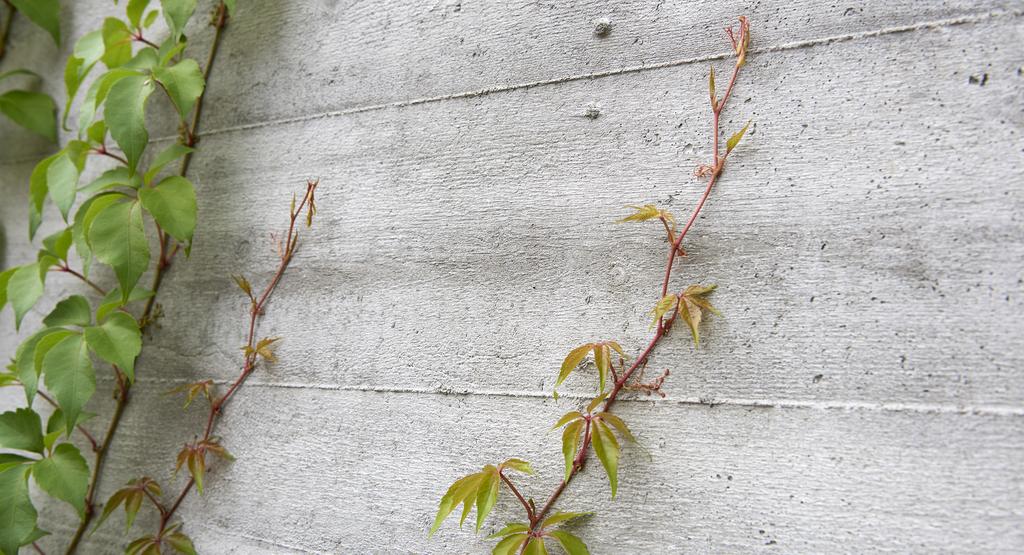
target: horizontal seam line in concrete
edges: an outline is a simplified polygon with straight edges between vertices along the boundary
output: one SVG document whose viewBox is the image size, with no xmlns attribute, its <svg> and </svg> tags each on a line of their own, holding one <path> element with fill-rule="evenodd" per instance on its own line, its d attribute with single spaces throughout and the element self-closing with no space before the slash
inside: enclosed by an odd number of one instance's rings
<svg viewBox="0 0 1024 555">
<path fill-rule="evenodd" d="M 225 127 L 198 133 L 200 137 L 322 119 L 347 116 L 393 108 L 400 108 L 445 101 L 471 98 L 584 80 L 593 80 L 606 77 L 629 74 L 719 60 L 731 57 L 731 51 L 717 54 L 673 60 L 654 64 L 628 67 L 591 73 L 456 93 L 361 106 L 345 109 Z M 758 54 L 794 50 L 836 43 L 910 32 L 976 23 L 998 19 L 1010 19 L 1024 15 L 1024 10 L 1001 11 L 934 20 L 872 30 L 809 39 L 749 50 L 753 54 Z M 23 163 L 37 160 L 40 154 L 17 159 L 0 160 L 0 165 Z M 176 139 L 176 135 L 158 137 L 150 140 L 154 143 Z"/>
<path fill-rule="evenodd" d="M 893 412 L 986 415 L 1024 417 L 1024 407 L 1001 405 L 964 405 L 933 403 L 848 401 L 829 401 L 786 399 L 709 398 L 691 397 L 656 399 L 647 397 L 627 398 L 619 399 L 626 403 L 664 403 L 687 406 L 726 407 L 769 409 L 775 408 L 788 409 Z M 444 388 L 386 387 L 334 384 L 312 384 L 289 382 L 268 382 L 248 381 L 244 386 L 266 388 L 417 395 L 499 397 L 516 398 L 554 399 L 550 393 L 538 391 L 463 390 Z M 186 384 L 185 380 L 151 378 L 142 381 L 150 383 Z M 567 393 L 558 396 L 582 401 L 591 400 L 591 396 Z M 218 385 L 230 385 L 234 380 L 214 379 Z"/>
</svg>

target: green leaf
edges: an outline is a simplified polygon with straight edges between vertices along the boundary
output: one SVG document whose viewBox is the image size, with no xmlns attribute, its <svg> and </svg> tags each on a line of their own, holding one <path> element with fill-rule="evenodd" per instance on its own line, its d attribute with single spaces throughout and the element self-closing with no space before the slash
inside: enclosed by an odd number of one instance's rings
<svg viewBox="0 0 1024 555">
<path fill-rule="evenodd" d="M 187 464 L 188 469 L 195 483 L 198 493 L 202 496 L 204 489 L 204 480 L 206 468 L 205 461 L 205 457 L 203 453 L 198 451 L 192 451 L 188 457 Z"/>
<path fill-rule="evenodd" d="M 163 540 L 178 552 L 187 555 L 197 555 L 193 544 L 189 537 L 180 532 L 175 532 L 165 536 Z"/>
<path fill-rule="evenodd" d="M 223 0 L 224 5 L 227 7 L 228 13 L 230 15 L 234 15 L 235 8 L 236 4 L 236 0 Z"/>
<path fill-rule="evenodd" d="M 127 187 L 138 189 L 142 184 L 142 179 L 138 174 L 130 175 L 128 168 L 122 166 L 106 171 L 97 178 L 79 190 L 82 194 L 90 194 L 102 192 L 118 187 Z"/>
<path fill-rule="evenodd" d="M 432 536 L 444 521 L 459 504 L 464 504 L 463 522 L 475 500 L 479 485 L 483 478 L 483 472 L 468 475 L 458 480 L 452 484 L 440 501 L 438 512 L 427 536 Z"/>
<path fill-rule="evenodd" d="M 595 452 L 604 467 L 609 478 L 612 496 L 614 499 L 617 489 L 617 472 L 619 456 L 619 447 L 617 441 L 608 426 L 596 418 L 592 422 L 591 437 Z"/>
<path fill-rule="evenodd" d="M 194 149 L 183 145 L 179 143 L 174 143 L 161 152 L 154 158 L 144 176 L 144 183 L 148 185 L 152 182 L 155 177 L 166 165 L 183 156 L 194 151 Z"/>
<path fill-rule="evenodd" d="M 582 432 L 585 425 L 585 421 L 581 419 L 573 422 L 567 426 L 563 432 L 562 441 L 562 448 L 565 461 L 565 468 L 564 479 L 568 479 L 572 469 L 574 460 L 578 452 Z"/>
<path fill-rule="evenodd" d="M 137 71 L 119 68 L 104 73 L 91 84 L 79 109 L 79 126 L 80 132 L 92 125 L 97 110 L 106 100 L 112 87 L 121 80 L 128 77 L 139 75 Z"/>
<path fill-rule="evenodd" d="M 20 324 L 25 314 L 32 308 L 42 295 L 44 290 L 39 263 L 35 263 L 19 267 L 10 277 L 7 284 L 7 297 L 13 308 L 15 316 L 16 329 L 20 328 Z"/>
<path fill-rule="evenodd" d="M 32 504 L 29 494 L 27 479 L 30 469 L 28 465 L 19 464 L 9 466 L 0 472 L 0 551 L 7 554 L 16 555 L 20 546 L 31 542 L 31 537 L 36 529 L 37 513 Z"/>
<path fill-rule="evenodd" d="M 524 523 L 509 523 L 502 529 L 488 536 L 487 539 L 494 539 L 516 533 L 523 533 L 529 531 L 529 526 Z"/>
<path fill-rule="evenodd" d="M 544 520 L 541 526 L 541 529 L 560 524 L 567 521 L 594 514 L 591 512 L 564 512 L 560 511 Z"/>
<path fill-rule="evenodd" d="M 91 308 L 86 298 L 80 295 L 74 295 L 59 302 L 51 312 L 43 319 L 43 324 L 49 327 L 55 327 L 72 325 L 75 326 L 88 326 L 91 322 Z"/>
<path fill-rule="evenodd" d="M 38 374 L 35 369 L 34 362 L 34 355 L 38 343 L 42 338 L 60 330 L 46 329 L 37 332 L 22 342 L 16 350 L 15 361 L 15 370 L 18 376 L 18 380 L 22 383 L 26 393 L 27 402 L 31 404 L 37 391 L 38 379 Z"/>
<path fill-rule="evenodd" d="M 141 350 L 142 343 L 140 330 L 135 319 L 127 313 L 118 311 L 111 314 L 109 318 L 101 325 L 86 328 L 84 334 L 89 347 L 102 359 L 119 367 L 127 375 L 129 382 L 134 381 L 134 363 Z"/>
<path fill-rule="evenodd" d="M 126 63 L 132 58 L 132 32 L 124 22 L 116 18 L 110 17 L 105 19 L 102 29 L 102 36 L 104 47 L 104 53 L 101 59 L 106 66 L 111 69 L 117 68 Z"/>
<path fill-rule="evenodd" d="M 678 300 L 677 295 L 670 293 L 661 298 L 654 308 L 650 312 L 653 318 L 650 328 L 653 328 L 661 319 L 663 317 L 674 309 Z"/>
<path fill-rule="evenodd" d="M 59 47 L 61 34 L 60 29 L 60 5 L 59 0 L 9 0 L 19 12 L 25 16 L 31 21 L 49 33 L 55 42 Z"/>
<path fill-rule="evenodd" d="M 153 291 L 140 287 L 136 287 L 131 292 L 126 302 L 123 298 L 119 288 L 115 288 L 108 293 L 101 302 L 96 311 L 96 317 L 98 322 L 102 322 L 109 314 L 127 304 L 138 301 L 148 299 L 154 295 Z"/>
<path fill-rule="evenodd" d="M 603 343 L 594 345 L 594 361 L 599 373 L 599 391 L 604 391 L 608 373 L 610 366 L 610 349 L 608 345 Z"/>
<path fill-rule="evenodd" d="M 171 31 L 172 37 L 176 40 L 181 36 L 188 21 L 192 15 L 196 7 L 196 0 L 162 0 L 161 2 L 165 18 Z"/>
<path fill-rule="evenodd" d="M 119 80 L 110 89 L 105 105 L 105 117 L 111 136 L 121 148 L 128 162 L 129 171 L 133 174 L 140 158 L 148 143 L 148 133 L 145 126 L 145 109 L 146 103 L 155 86 L 145 75 L 130 75 Z"/>
<path fill-rule="evenodd" d="M 88 277 L 93 257 L 92 250 L 89 245 L 87 233 L 92 222 L 101 211 L 123 197 L 117 194 L 101 194 L 91 198 L 81 205 L 76 213 L 72 230 L 72 237 L 75 248 L 82 262 L 82 274 Z"/>
<path fill-rule="evenodd" d="M 527 533 L 518 533 L 507 536 L 496 545 L 492 552 L 492 555 L 517 555 L 522 545 L 529 537 Z"/>
<path fill-rule="evenodd" d="M 191 244 L 196 222 L 197 205 L 194 187 L 190 181 L 180 176 L 171 176 L 164 179 L 154 188 L 144 188 L 139 191 L 139 196 L 142 204 L 162 228 L 173 237 L 187 245 Z"/>
<path fill-rule="evenodd" d="M 27 76 L 31 77 L 40 78 L 38 74 L 30 70 L 24 69 L 16 69 L 7 71 L 0 72 L 0 82 L 8 78 L 16 76 Z"/>
<path fill-rule="evenodd" d="M 159 10 L 154 9 L 149 12 L 145 17 L 143 24 L 143 28 L 149 28 L 155 21 L 159 15 Z"/>
<path fill-rule="evenodd" d="M 0 448 L 20 450 L 42 453 L 44 449 L 41 417 L 30 408 L 26 407 L 0 414 Z"/>
<path fill-rule="evenodd" d="M 30 175 L 29 234 L 29 238 L 33 239 L 38 228 L 41 223 L 43 205 L 48 194 L 47 173 L 49 166 L 62 153 L 57 153 L 40 161 L 35 167 Z"/>
<path fill-rule="evenodd" d="M 41 375 L 46 354 L 61 341 L 72 334 L 72 332 L 63 328 L 47 328 L 48 333 L 41 336 L 35 346 L 32 358 L 31 371 L 36 380 L 36 385 L 38 385 L 38 379 Z"/>
<path fill-rule="evenodd" d="M 0 95 L 0 111 L 17 124 L 48 139 L 52 142 L 56 142 L 56 106 L 52 98 L 46 94 L 20 90 L 12 90 Z"/>
<path fill-rule="evenodd" d="M 64 73 L 65 88 L 67 92 L 61 125 L 67 130 L 67 120 L 71 110 L 71 106 L 83 81 L 102 57 L 104 53 L 103 31 L 96 30 L 81 37 L 76 43 L 73 51 L 73 55 L 68 58 Z"/>
<path fill-rule="evenodd" d="M 110 205 L 97 214 L 88 230 L 88 239 L 90 247 L 97 258 L 114 269 L 118 279 L 123 299 L 127 300 L 129 294 L 148 266 L 150 255 L 148 242 L 143 225 L 141 205 L 137 202 L 124 202 Z"/>
<path fill-rule="evenodd" d="M 67 261 L 67 255 L 72 242 L 72 231 L 70 226 L 43 239 L 43 244 L 47 253 L 61 260 Z"/>
<path fill-rule="evenodd" d="M 599 404 L 609 395 L 609 392 L 605 392 L 600 395 L 594 398 L 587 406 L 586 411 L 589 415 L 597 406 Z"/>
<path fill-rule="evenodd" d="M 162 84 L 171 100 L 179 112 L 180 117 L 184 120 L 191 111 L 196 101 L 202 93 L 204 88 L 204 81 L 202 73 L 196 60 L 188 58 L 170 67 L 158 67 L 153 70 L 154 78 Z"/>
<path fill-rule="evenodd" d="M 593 348 L 593 344 L 589 343 L 575 348 L 571 350 L 562 363 L 559 375 L 555 385 L 556 388 L 562 383 L 587 355 L 588 352 Z"/>
<path fill-rule="evenodd" d="M 77 510 L 80 517 L 84 515 L 85 507 L 85 498 L 89 484 L 89 467 L 77 448 L 69 443 L 62 443 L 55 448 L 51 455 L 33 465 L 32 472 L 39 487 L 55 498 L 68 502 Z"/>
<path fill-rule="evenodd" d="M 530 538 L 523 555 L 548 555 L 544 541 L 542 538 Z"/>
<path fill-rule="evenodd" d="M 636 443 L 637 441 L 623 420 L 616 415 L 608 412 L 601 412 L 595 415 L 605 422 L 610 424 L 618 430 L 620 434 L 632 442 Z"/>
<path fill-rule="evenodd" d="M 561 417 L 552 428 L 552 430 L 560 428 L 570 422 L 583 418 L 583 414 L 578 411 L 570 411 Z"/>
<path fill-rule="evenodd" d="M 706 298 L 716 289 L 716 285 L 707 286 L 691 285 L 684 291 L 677 308 L 680 315 L 689 327 L 696 346 L 699 347 L 699 327 L 702 321 L 703 315 L 702 311 L 705 310 L 717 315 L 721 315 L 711 304 Z"/>
<path fill-rule="evenodd" d="M 751 122 L 748 120 L 747 124 L 739 131 L 731 136 L 727 141 L 726 147 L 727 151 L 726 155 L 728 155 L 738 144 L 746 132 Z"/>
<path fill-rule="evenodd" d="M 7 304 L 7 286 L 10 279 L 17 270 L 17 266 L 0 272 L 0 311 Z"/>
<path fill-rule="evenodd" d="M 90 125 L 87 130 L 86 135 L 91 144 L 94 144 L 98 146 L 105 144 L 107 130 L 105 121 L 99 120 Z"/>
<path fill-rule="evenodd" d="M 533 475 L 534 471 L 528 462 L 517 458 L 510 458 L 501 464 L 501 468 L 509 468 L 528 475 Z M 490 469 L 490 466 L 486 467 Z"/>
<path fill-rule="evenodd" d="M 500 479 L 496 469 L 492 472 L 488 472 L 482 480 L 477 495 L 477 509 L 476 530 L 478 533 L 484 521 L 494 506 L 497 500 L 500 483 Z"/>
<path fill-rule="evenodd" d="M 70 434 L 83 408 L 95 392 L 95 371 L 90 360 L 87 344 L 81 335 L 72 335 L 65 338 L 47 353 L 43 362 L 44 381 L 48 389 L 52 392 L 65 416 L 66 430 Z"/>
<path fill-rule="evenodd" d="M 560 530 L 548 532 L 548 535 L 556 539 L 565 551 L 567 555 L 589 555 L 589 550 L 583 541 L 576 536 L 567 532 Z"/>
<path fill-rule="evenodd" d="M 137 29 L 141 28 L 141 22 L 142 16 L 148 6 L 150 0 L 129 0 L 126 9 L 126 14 L 130 23 L 133 28 Z"/>
</svg>

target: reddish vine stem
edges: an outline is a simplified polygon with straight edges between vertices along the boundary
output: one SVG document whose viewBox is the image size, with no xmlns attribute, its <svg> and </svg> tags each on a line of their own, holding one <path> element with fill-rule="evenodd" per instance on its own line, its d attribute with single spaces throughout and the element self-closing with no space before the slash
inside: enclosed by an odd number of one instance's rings
<svg viewBox="0 0 1024 555">
<path fill-rule="evenodd" d="M 266 304 L 280 282 L 293 257 L 298 245 L 296 225 L 299 217 L 304 209 L 308 210 L 310 215 L 307 222 L 311 222 L 312 213 L 315 212 L 314 198 L 318 181 L 308 181 L 306 192 L 299 204 L 291 211 L 289 225 L 280 255 L 280 261 L 272 278 L 258 297 L 250 297 L 251 301 L 244 361 L 240 374 L 223 395 L 211 401 L 206 425 L 203 436 L 195 445 L 203 446 L 211 440 L 215 425 L 225 406 L 255 369 L 259 355 L 256 344 L 256 330 L 258 321 L 262 317 Z M 156 539 L 160 539 L 172 517 L 195 484 L 194 478 L 190 478 L 170 508 L 162 512 Z M 201 456 L 205 458 L 205 450 Z"/>
<path fill-rule="evenodd" d="M 685 225 L 669 248 L 668 258 L 661 293 L 661 298 L 667 294 L 676 256 L 682 242 L 696 220 L 723 170 L 728 151 L 724 156 L 720 154 L 719 140 L 720 130 L 719 121 L 734 88 L 740 69 L 744 65 L 749 33 L 748 25 L 745 18 L 740 18 L 740 25 L 738 36 L 733 35 L 731 29 L 727 29 L 737 55 L 737 59 L 727 88 L 721 100 L 713 101 L 712 131 L 713 135 L 713 162 L 708 183 L 703 193 Z M 619 394 L 633 375 L 647 360 L 662 338 L 666 336 L 679 313 L 674 311 L 673 316 L 659 320 L 655 333 L 650 342 L 629 368 L 616 379 L 602 410 L 609 413 Z M 536 533 L 538 527 L 566 489 L 573 477 L 581 471 L 589 455 L 591 440 L 590 423 L 587 419 L 587 427 L 582 445 L 575 458 L 568 477 L 562 480 L 540 510 L 535 513 L 528 511 L 531 533 Z M 524 542 L 521 553 L 525 552 L 528 542 Z"/>
<path fill-rule="evenodd" d="M 118 379 L 118 387 L 114 412 L 96 456 L 85 500 L 85 512 L 64 554 L 69 555 L 74 554 L 95 514 L 95 497 L 104 461 L 129 399 L 131 384 L 121 378 L 119 370 L 115 369 Z M 160 254 L 150 289 L 153 293 L 147 300 L 139 322 L 143 330 L 152 321 L 155 301 L 167 269 L 170 265 L 168 251 L 169 235 L 162 231 L 159 233 Z M 219 15 L 214 22 L 215 32 L 203 74 L 205 83 L 209 84 L 209 77 L 223 34 L 223 30 L 227 23 L 226 6 L 221 1 L 218 5 Z M 196 107 L 188 134 L 194 137 L 199 125 L 199 118 L 204 98 L 208 89 L 204 87 L 196 102 Z M 178 174 L 184 176 L 188 168 L 192 153 L 187 153 L 184 157 Z M 99 153 L 117 159 L 126 164 L 126 160 L 103 149 Z M 170 251 L 172 255 L 176 253 L 177 249 Z"/>
<path fill-rule="evenodd" d="M 65 263 L 62 265 L 57 267 L 55 271 L 67 273 L 77 278 L 84 283 L 89 286 L 99 294 L 105 297 L 107 293 L 104 289 L 84 276 L 83 274 L 73 269 Z"/>
</svg>

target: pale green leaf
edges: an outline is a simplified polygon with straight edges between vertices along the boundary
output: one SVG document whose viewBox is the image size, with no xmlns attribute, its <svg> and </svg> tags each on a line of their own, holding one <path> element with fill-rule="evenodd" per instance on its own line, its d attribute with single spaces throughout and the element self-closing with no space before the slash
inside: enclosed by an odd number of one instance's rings
<svg viewBox="0 0 1024 555">
<path fill-rule="evenodd" d="M 141 20 L 144 13 L 149 4 L 150 0 L 129 0 L 126 9 L 126 15 L 132 27 L 136 29 L 141 28 Z"/>
<path fill-rule="evenodd" d="M 518 555 L 520 549 L 523 544 L 530 537 L 525 533 L 515 533 L 507 536 L 498 543 L 492 551 L 492 555 Z"/>
<path fill-rule="evenodd" d="M 0 309 L 1 311 L 7 302 L 7 286 L 10 279 L 17 270 L 17 266 L 0 272 Z"/>
<path fill-rule="evenodd" d="M 49 195 L 60 211 L 65 221 L 75 198 L 79 175 L 78 170 L 68 154 L 64 153 L 51 163 L 47 171 L 47 181 Z"/>
<path fill-rule="evenodd" d="M 727 140 L 726 147 L 727 151 L 727 155 L 736 147 L 748 129 L 751 122 L 749 120 L 746 125 L 739 131 L 734 134 Z"/>
<path fill-rule="evenodd" d="M 32 472 L 39 487 L 52 496 L 67 502 L 77 509 L 79 516 L 84 515 L 85 505 L 85 498 L 89 483 L 89 467 L 77 448 L 69 443 L 62 443 L 47 457 L 33 465 Z"/>
<path fill-rule="evenodd" d="M 11 276 L 7 284 L 7 297 L 15 314 L 16 329 L 20 328 L 20 324 L 24 316 L 35 304 L 43 294 L 44 285 L 39 264 L 35 263 L 19 267 Z"/>
<path fill-rule="evenodd" d="M 52 392 L 65 416 L 66 430 L 70 434 L 83 408 L 95 391 L 95 371 L 89 356 L 87 344 L 82 336 L 73 335 L 65 338 L 48 352 L 43 362 L 44 381 L 48 389 Z"/>
<path fill-rule="evenodd" d="M 128 62 L 132 57 L 132 32 L 124 22 L 117 18 L 109 17 L 104 20 L 102 31 L 102 37 L 104 46 L 103 63 L 110 69 L 116 68 Z"/>
<path fill-rule="evenodd" d="M 601 412 L 596 415 L 600 419 L 616 428 L 619 432 L 621 434 L 630 441 L 636 443 L 637 441 L 623 420 L 616 415 L 608 412 Z"/>
<path fill-rule="evenodd" d="M 602 343 L 594 345 L 594 359 L 599 375 L 599 391 L 604 391 L 610 366 L 610 349 L 608 345 Z"/>
<path fill-rule="evenodd" d="M 474 473 L 459 479 L 452 484 L 440 502 L 438 512 L 428 534 L 428 537 L 432 536 L 444 521 L 459 504 L 465 504 L 463 518 L 475 501 L 475 497 L 479 484 L 483 477 L 483 473 Z"/>
<path fill-rule="evenodd" d="M 502 529 L 488 536 L 487 539 L 494 539 L 510 535 L 510 534 L 528 532 L 530 527 L 524 523 L 509 523 Z"/>
<path fill-rule="evenodd" d="M 72 243 L 72 231 L 70 226 L 43 239 L 43 243 L 45 252 L 61 260 L 67 261 L 67 255 Z"/>
<path fill-rule="evenodd" d="M 534 474 L 534 471 L 528 462 L 517 458 L 510 458 L 501 464 L 502 468 L 508 468 L 529 475 Z"/>
<path fill-rule="evenodd" d="M 583 418 L 583 414 L 578 411 L 570 411 L 561 417 L 552 428 L 552 430 L 559 428 L 573 421 Z"/>
<path fill-rule="evenodd" d="M 617 489 L 617 474 L 619 455 L 619 449 L 617 441 L 609 428 L 602 422 L 596 419 L 592 422 L 591 435 L 592 443 L 594 447 L 595 453 L 605 469 L 609 479 L 612 497 L 615 497 Z"/>
<path fill-rule="evenodd" d="M 127 167 L 122 166 L 106 171 L 87 185 L 79 189 L 79 193 L 90 194 L 102 192 L 118 187 L 127 187 L 137 189 L 142 186 L 142 180 L 139 174 L 131 175 Z"/>
<path fill-rule="evenodd" d="M 162 0 L 161 2 L 165 18 L 171 31 L 172 37 L 176 40 L 181 36 L 188 21 L 191 17 L 196 7 L 196 0 Z"/>
<path fill-rule="evenodd" d="M 653 328 L 661 319 L 664 316 L 674 309 L 678 300 L 677 295 L 670 293 L 661 298 L 649 314 L 653 316 L 653 319 L 650 327 Z"/>
<path fill-rule="evenodd" d="M 96 311 L 96 317 L 98 322 L 102 322 L 110 314 L 116 310 L 130 303 L 142 300 L 146 300 L 154 295 L 152 291 L 142 287 L 135 287 L 130 294 L 127 300 L 122 299 L 122 294 L 119 288 L 112 289 L 101 301 Z"/>
<path fill-rule="evenodd" d="M 586 422 L 581 419 L 573 422 L 567 426 L 563 432 L 562 441 L 562 449 L 565 462 L 565 469 L 564 478 L 568 479 L 573 467 L 573 463 L 578 451 L 582 433 Z"/>
<path fill-rule="evenodd" d="M 548 553 L 543 538 L 530 538 L 523 555 L 548 555 Z"/>
<path fill-rule="evenodd" d="M 229 15 L 233 15 L 236 7 L 236 0 L 223 0 L 223 3 L 226 7 L 228 11 Z"/>
<path fill-rule="evenodd" d="M 156 175 L 168 164 L 185 155 L 194 151 L 194 149 L 183 145 L 179 143 L 174 143 L 159 153 L 150 164 L 144 176 L 144 183 L 148 185 L 152 182 Z"/>
<path fill-rule="evenodd" d="M 562 363 L 559 375 L 555 385 L 556 388 L 562 383 L 587 355 L 588 352 L 593 348 L 593 344 L 589 343 L 575 348 L 571 350 Z"/>
<path fill-rule="evenodd" d="M 89 245 L 87 232 L 92 222 L 101 211 L 122 198 L 119 194 L 102 194 L 90 198 L 80 206 L 76 213 L 72 227 L 72 239 L 81 262 L 83 275 L 88 276 L 93 258 L 92 250 Z"/>
<path fill-rule="evenodd" d="M 477 506 L 476 531 L 478 532 L 482 526 L 485 519 L 492 509 L 497 500 L 500 484 L 500 480 L 497 470 L 492 472 L 488 472 L 482 480 L 478 490 L 476 502 Z"/>
<path fill-rule="evenodd" d="M 548 535 L 556 539 L 565 551 L 567 555 L 589 555 L 589 551 L 586 545 L 581 539 L 574 535 L 561 530 L 556 530 L 548 533 Z"/>
</svg>

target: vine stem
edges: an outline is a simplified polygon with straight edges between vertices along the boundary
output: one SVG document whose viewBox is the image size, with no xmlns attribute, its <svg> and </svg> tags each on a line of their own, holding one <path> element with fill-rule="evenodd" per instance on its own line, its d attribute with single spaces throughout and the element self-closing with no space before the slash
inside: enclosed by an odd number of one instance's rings
<svg viewBox="0 0 1024 555">
<path fill-rule="evenodd" d="M 0 28 L 0 60 L 2 60 L 6 54 L 7 39 L 9 36 L 13 20 L 16 12 L 14 7 L 9 0 L 2 0 L 7 9 L 6 17 L 2 28 Z"/>
<path fill-rule="evenodd" d="M 114 412 L 99 449 L 97 450 L 85 502 L 85 513 L 74 533 L 65 552 L 66 555 L 75 553 L 95 514 L 95 498 L 103 465 L 110 446 L 130 397 L 131 384 L 122 378 L 119 370 L 115 368 L 118 384 Z M 140 326 L 144 329 L 152 320 L 155 303 L 164 276 L 177 249 L 168 251 L 170 235 L 160 230 L 160 253 L 150 289 L 153 293 L 147 301 L 140 319 Z M 227 23 L 226 7 L 222 1 L 218 5 L 218 16 L 215 21 L 215 32 L 204 71 L 204 80 L 208 85 L 208 80 L 223 34 L 223 30 Z M 204 88 L 198 99 L 188 135 L 194 138 L 198 129 L 201 109 L 208 87 Z M 192 153 L 186 153 L 178 174 L 184 176 L 188 168 Z"/>
<path fill-rule="evenodd" d="M 309 180 L 306 192 L 298 206 L 291 211 L 288 230 L 284 241 L 279 264 L 273 276 L 258 298 L 249 296 L 251 301 L 244 361 L 240 374 L 225 393 L 211 402 L 203 437 L 194 445 L 203 446 L 212 438 L 215 425 L 223 411 L 224 407 L 255 369 L 259 355 L 256 349 L 256 330 L 258 321 L 264 313 L 266 304 L 280 282 L 292 259 L 298 245 L 297 240 L 296 222 L 306 206 L 312 213 L 315 192 L 318 182 Z M 169 522 L 195 484 L 194 478 L 190 478 L 170 508 L 162 513 L 156 539 L 161 538 Z M 201 456 L 205 458 L 205 450 Z"/>
<path fill-rule="evenodd" d="M 56 271 L 67 273 L 77 278 L 89 286 L 99 294 L 104 297 L 108 294 L 104 289 L 84 276 L 83 274 L 73 269 L 65 263 L 64 265 L 57 267 Z"/>
<path fill-rule="evenodd" d="M 684 238 L 696 220 L 723 170 L 727 155 L 721 155 L 719 145 L 720 117 L 730 97 L 738 76 L 740 69 L 744 64 L 749 32 L 746 19 L 741 17 L 739 35 L 735 38 L 729 29 L 729 34 L 737 54 L 737 60 L 724 96 L 721 100 L 713 103 L 712 131 L 713 135 L 713 158 L 714 164 L 706 187 L 686 224 L 670 247 L 660 298 L 667 294 L 677 252 Z M 616 380 L 604 404 L 603 411 L 609 412 L 621 391 L 636 370 L 644 364 L 663 337 L 667 335 L 679 312 L 675 311 L 671 317 L 659 320 L 655 333 L 648 345 L 625 372 Z M 585 434 L 583 443 L 574 460 L 569 475 L 559 483 L 542 508 L 534 514 L 529 512 L 531 525 L 531 533 L 536 533 L 538 527 L 566 489 L 573 477 L 581 471 L 590 453 L 591 435 L 588 430 Z M 528 542 L 524 542 L 521 553 L 525 552 Z"/>
</svg>

